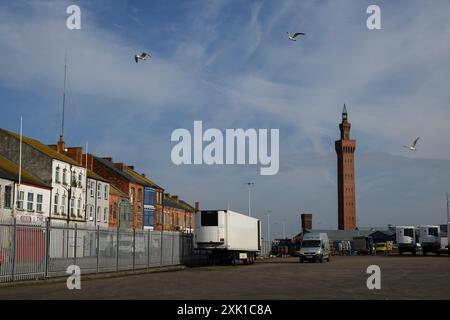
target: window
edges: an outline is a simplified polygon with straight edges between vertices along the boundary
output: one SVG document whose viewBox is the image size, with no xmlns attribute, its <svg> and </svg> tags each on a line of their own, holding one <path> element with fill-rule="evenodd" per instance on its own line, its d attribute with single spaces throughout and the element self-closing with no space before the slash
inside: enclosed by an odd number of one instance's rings
<svg viewBox="0 0 450 320">
<path fill-rule="evenodd" d="M 17 209 L 19 210 L 23 210 L 24 208 L 24 203 L 23 205 L 24 199 L 24 192 L 22 191 L 18 191 L 17 198 Z"/>
<path fill-rule="evenodd" d="M 404 236 L 407 236 L 413 238 L 414 236 L 414 229 L 404 229 Z"/>
<path fill-rule="evenodd" d="M 78 178 L 78 187 L 82 188 L 82 173 L 79 173 Z"/>
<path fill-rule="evenodd" d="M 57 192 L 54 197 L 54 214 L 58 214 L 58 209 L 59 199 L 59 195 Z"/>
<path fill-rule="evenodd" d="M 201 226 L 218 226 L 218 212 L 216 211 L 206 211 L 201 213 Z"/>
<path fill-rule="evenodd" d="M 130 193 L 130 203 L 132 204 L 134 203 L 135 189 L 133 188 L 131 188 Z"/>
<path fill-rule="evenodd" d="M 107 207 L 105 207 L 104 210 L 103 217 L 103 221 L 106 222 L 107 222 Z"/>
<path fill-rule="evenodd" d="M 81 198 L 79 198 L 77 204 L 77 214 L 80 218 L 81 216 Z"/>
<path fill-rule="evenodd" d="M 28 193 L 27 196 L 27 211 L 33 211 L 34 207 L 34 193 Z"/>
<path fill-rule="evenodd" d="M 43 196 L 42 194 L 38 194 L 37 197 L 36 211 L 40 213 L 44 212 L 42 210 L 43 200 Z"/>
<path fill-rule="evenodd" d="M 61 207 L 60 205 L 61 214 L 64 215 L 66 214 L 65 206 L 66 202 L 66 197 L 67 196 L 63 195 L 61 201 Z"/>
<path fill-rule="evenodd" d="M 74 216 L 75 204 L 75 199 L 72 197 L 70 201 L 70 213 L 73 217 Z"/>
<path fill-rule="evenodd" d="M 438 236 L 439 231 L 438 233 L 438 228 L 434 227 L 435 228 L 429 228 L 428 231 L 428 235 L 435 236 L 433 237 L 438 237 L 439 235 Z"/>
<path fill-rule="evenodd" d="M 100 211 L 101 209 L 99 205 L 97 208 L 96 214 L 97 220 L 97 222 L 100 222 Z"/>
<path fill-rule="evenodd" d="M 90 185 L 89 190 L 90 188 L 90 196 L 93 197 L 94 197 L 94 193 L 95 183 L 93 181 L 88 185 Z"/>
<path fill-rule="evenodd" d="M 67 185 L 67 171 L 65 168 L 63 171 L 63 184 L 66 185 Z"/>
<path fill-rule="evenodd" d="M 93 206 L 89 206 L 89 214 L 90 220 L 93 220 Z"/>
<path fill-rule="evenodd" d="M 138 189 L 138 201 L 141 202 L 142 202 L 142 189 Z"/>
<path fill-rule="evenodd" d="M 97 188 L 97 198 L 100 199 L 101 197 L 101 183 L 98 183 Z"/>
<path fill-rule="evenodd" d="M 12 201 L 12 187 L 10 186 L 5 186 L 4 206 L 4 208 L 11 208 Z"/>
<path fill-rule="evenodd" d="M 58 167 L 60 166 L 56 167 L 55 176 L 55 181 L 56 183 L 60 183 L 60 167 Z"/>
<path fill-rule="evenodd" d="M 109 194 L 108 189 L 108 185 L 105 185 L 104 188 L 104 199 L 107 200 L 108 198 L 108 192 Z"/>
</svg>

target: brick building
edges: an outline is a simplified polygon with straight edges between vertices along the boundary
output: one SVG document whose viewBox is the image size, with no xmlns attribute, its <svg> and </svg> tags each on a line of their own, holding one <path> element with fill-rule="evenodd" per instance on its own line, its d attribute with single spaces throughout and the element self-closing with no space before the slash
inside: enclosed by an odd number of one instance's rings
<svg viewBox="0 0 450 320">
<path fill-rule="evenodd" d="M 110 193 L 109 202 L 110 206 L 109 223 L 109 227 L 117 228 L 123 226 L 127 227 L 131 224 L 130 217 L 126 217 L 126 210 L 123 208 L 129 206 L 129 196 L 117 188 L 113 185 L 110 185 Z"/>
<path fill-rule="evenodd" d="M 305 213 L 301 214 L 301 225 L 303 233 L 306 230 L 311 230 L 312 228 L 312 214 L 308 213 Z"/>
<path fill-rule="evenodd" d="M 123 214 L 130 217 L 129 228 L 139 229 L 143 229 L 143 201 L 144 185 L 137 179 L 125 172 L 125 165 L 122 163 L 114 163 L 111 157 L 101 158 L 93 156 L 93 168 L 95 173 L 110 181 L 110 184 L 115 186 L 119 190 L 128 195 L 129 199 L 129 209 L 125 208 Z M 125 227 L 122 224 L 121 227 Z"/>
<path fill-rule="evenodd" d="M 340 140 L 335 142 L 335 148 L 337 155 L 338 188 L 338 226 L 339 230 L 356 230 L 356 213 L 355 190 L 354 161 L 354 154 L 356 146 L 356 140 L 350 140 L 350 133 L 351 125 L 348 121 L 348 114 L 345 104 L 344 106 L 342 116 L 342 121 L 339 126 L 341 136 Z"/>
<path fill-rule="evenodd" d="M 180 200 L 178 196 L 172 196 L 165 192 L 163 201 L 164 207 L 164 216 L 157 216 L 157 229 L 160 230 L 162 226 L 164 230 L 173 231 L 177 231 L 189 233 L 192 233 L 195 226 L 195 208 L 194 208 L 184 201 Z M 196 203 L 197 208 L 199 203 Z"/>
</svg>

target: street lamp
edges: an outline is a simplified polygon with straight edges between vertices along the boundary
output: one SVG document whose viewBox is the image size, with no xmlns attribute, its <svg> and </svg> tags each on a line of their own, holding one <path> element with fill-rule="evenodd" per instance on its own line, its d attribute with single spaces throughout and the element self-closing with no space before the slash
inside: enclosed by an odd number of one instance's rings
<svg viewBox="0 0 450 320">
<path fill-rule="evenodd" d="M 270 233 L 270 215 L 272 212 L 273 211 L 269 210 L 267 212 L 267 240 L 269 241 L 271 240 Z"/>
<path fill-rule="evenodd" d="M 248 186 L 248 208 L 249 208 L 248 210 L 250 218 L 251 216 L 251 187 L 254 186 L 254 182 L 248 182 L 244 183 Z"/>
</svg>

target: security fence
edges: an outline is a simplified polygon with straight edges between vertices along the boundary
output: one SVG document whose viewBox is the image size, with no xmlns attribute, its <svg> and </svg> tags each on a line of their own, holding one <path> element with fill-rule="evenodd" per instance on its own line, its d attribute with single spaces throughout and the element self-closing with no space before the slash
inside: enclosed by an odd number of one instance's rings
<svg viewBox="0 0 450 320">
<path fill-rule="evenodd" d="M 263 257 L 268 257 L 271 253 L 272 245 L 272 241 L 267 240 L 263 240 L 261 241 L 261 245 L 260 256 Z"/>
<path fill-rule="evenodd" d="M 165 232 L 150 230 L 134 230 L 93 228 L 69 223 L 53 222 L 37 223 L 26 223 L 12 220 L 0 220 L 0 282 L 14 281 L 62 276 L 66 275 L 67 266 L 76 265 L 80 267 L 82 274 L 108 272 L 114 272 L 147 268 L 180 265 L 204 264 L 207 260 L 205 253 L 194 250 L 192 235 L 175 232 Z"/>
</svg>

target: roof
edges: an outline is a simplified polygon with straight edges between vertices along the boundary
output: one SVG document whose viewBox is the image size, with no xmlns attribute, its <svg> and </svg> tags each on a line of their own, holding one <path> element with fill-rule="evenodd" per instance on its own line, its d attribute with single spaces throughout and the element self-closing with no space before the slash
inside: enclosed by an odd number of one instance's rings
<svg viewBox="0 0 450 320">
<path fill-rule="evenodd" d="M 143 184 L 141 182 L 132 176 L 121 170 L 115 167 L 114 163 L 99 157 L 94 157 L 95 160 L 99 162 L 103 165 L 110 169 L 112 171 L 126 179 L 134 183 L 141 184 Z"/>
<path fill-rule="evenodd" d="M 109 180 L 106 179 L 102 177 L 94 172 L 90 170 L 87 170 L 87 174 L 88 178 L 94 179 L 97 180 L 109 183 Z"/>
<path fill-rule="evenodd" d="M 120 190 L 118 188 L 111 184 L 110 187 L 110 194 L 115 195 L 126 198 L 128 198 L 128 195 Z"/>
<path fill-rule="evenodd" d="M 163 190 L 163 188 L 162 188 L 157 185 L 152 181 L 133 170 L 128 167 L 124 167 L 124 171 L 131 176 L 140 182 L 142 185 L 157 189 Z"/>
<path fill-rule="evenodd" d="M 307 230 L 307 233 L 327 233 L 329 240 L 353 240 L 354 237 L 361 236 L 368 236 L 374 232 L 374 230 Z"/>
<path fill-rule="evenodd" d="M 182 200 L 179 200 L 179 202 L 187 209 L 185 210 L 191 211 L 195 211 L 195 208 L 190 205 L 186 202 Z"/>
<path fill-rule="evenodd" d="M 24 136 L 22 136 L 22 142 L 32 147 L 42 153 L 53 159 L 59 160 L 68 163 L 72 165 L 80 166 L 77 162 L 70 158 L 64 155 L 59 153 L 55 150 L 48 146 L 34 139 Z M 3 132 L 16 138 L 16 139 L 20 139 L 20 135 L 16 133 L 4 129 L 0 129 Z"/>
<path fill-rule="evenodd" d="M 19 180 L 19 167 L 15 164 L 4 157 L 0 156 L 0 177 L 6 179 L 18 182 Z M 21 182 L 27 183 L 41 187 L 50 188 L 44 181 L 33 175 L 22 168 L 21 173 Z"/>
<path fill-rule="evenodd" d="M 164 197 L 163 204 L 165 207 L 169 207 L 184 210 L 189 210 L 186 206 L 186 205 L 182 203 L 185 202 L 180 200 L 178 203 L 174 200 L 168 197 Z"/>
</svg>

